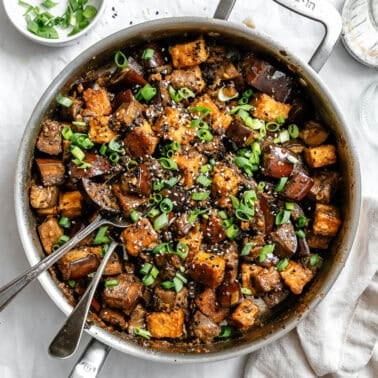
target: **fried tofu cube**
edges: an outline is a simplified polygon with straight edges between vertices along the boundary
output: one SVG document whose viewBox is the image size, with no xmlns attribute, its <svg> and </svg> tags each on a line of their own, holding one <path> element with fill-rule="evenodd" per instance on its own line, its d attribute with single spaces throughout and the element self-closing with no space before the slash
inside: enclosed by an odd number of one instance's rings
<svg viewBox="0 0 378 378">
<path fill-rule="evenodd" d="M 59 160 L 55 159 L 50 159 L 39 158 L 35 159 L 37 167 L 40 173 L 41 179 L 44 186 L 50 186 L 59 185 L 63 183 L 65 174 L 65 168 L 63 162 Z"/>
<path fill-rule="evenodd" d="M 254 322 L 255 324 L 256 317 L 259 311 L 259 307 L 250 299 L 245 299 L 242 303 L 238 305 L 232 314 L 230 321 L 236 326 L 244 330 L 246 330 L 253 326 Z"/>
<path fill-rule="evenodd" d="M 148 219 L 143 218 L 134 224 L 128 227 L 122 232 L 121 237 L 125 246 L 126 250 L 129 254 L 133 256 L 137 256 L 141 252 L 146 249 L 152 248 L 157 244 L 158 240 L 158 235 Z"/>
<path fill-rule="evenodd" d="M 108 92 L 105 88 L 101 88 L 97 89 L 87 88 L 83 93 L 83 97 L 85 104 L 85 108 L 83 112 L 83 116 L 93 116 L 97 117 L 110 115 L 112 113 L 112 109 L 110 101 Z"/>
<path fill-rule="evenodd" d="M 180 110 L 175 108 L 170 107 L 166 107 L 161 115 L 153 127 L 153 129 L 159 136 L 169 140 L 178 142 L 182 145 L 186 145 L 190 143 L 196 136 L 196 128 L 190 128 L 189 119 L 184 117 Z"/>
<path fill-rule="evenodd" d="M 108 143 L 118 135 L 109 127 L 109 116 L 101 116 L 99 117 L 94 117 L 90 118 L 89 123 L 89 131 L 88 135 L 90 140 L 95 143 L 102 144 Z"/>
<path fill-rule="evenodd" d="M 202 242 L 203 237 L 202 233 L 199 228 L 200 227 L 195 227 L 197 228 L 192 229 L 188 234 L 178 240 L 179 242 L 187 244 L 189 248 L 189 252 L 187 258 L 186 258 L 189 262 L 200 250 L 200 249 Z"/>
<path fill-rule="evenodd" d="M 221 112 L 220 110 L 214 102 L 209 96 L 208 94 L 205 94 L 192 103 L 192 107 L 198 107 L 196 106 L 207 108 L 210 110 L 211 126 L 214 131 L 223 130 L 227 130 L 233 120 L 232 116 L 225 112 Z"/>
<path fill-rule="evenodd" d="M 38 215 L 45 216 L 43 217 L 50 216 L 54 216 L 59 214 L 59 211 L 57 206 L 55 206 L 51 207 L 42 209 L 37 209 L 37 210 Z"/>
<path fill-rule="evenodd" d="M 185 186 L 186 189 L 190 189 L 194 184 L 196 178 L 197 178 L 201 164 L 202 160 L 202 155 L 195 151 L 190 151 L 189 153 L 179 154 L 173 156 L 172 158 L 177 164 L 180 170 L 183 174 L 181 181 Z"/>
<path fill-rule="evenodd" d="M 323 145 L 316 147 L 312 147 L 305 149 L 304 153 L 305 159 L 308 165 L 312 168 L 317 168 L 330 165 L 335 164 L 337 160 L 337 154 L 336 149 L 334 145 Z"/>
<path fill-rule="evenodd" d="M 311 232 L 307 232 L 306 237 L 307 242 L 309 247 L 312 249 L 318 249 L 327 250 L 331 241 L 332 238 L 330 237 L 323 236 L 319 235 L 315 235 L 315 234 Z"/>
<path fill-rule="evenodd" d="M 124 139 L 124 143 L 129 153 L 133 157 L 142 157 L 149 156 L 153 154 L 158 143 L 159 139 L 155 134 L 151 128 L 150 124 L 144 119 L 143 119 L 141 124 L 135 127 Z"/>
<path fill-rule="evenodd" d="M 33 184 L 30 189 L 30 194 L 29 194 L 31 206 L 36 209 L 43 209 L 52 208 L 56 206 L 58 199 L 59 191 L 57 187 L 53 186 L 45 187 Z"/>
<path fill-rule="evenodd" d="M 86 276 L 90 273 L 96 271 L 100 263 L 100 259 L 99 256 L 101 255 L 102 247 L 100 246 L 92 247 L 86 246 L 82 246 L 71 250 L 60 259 L 58 263 L 58 266 L 62 274 L 64 280 L 73 279 L 78 279 Z"/>
<path fill-rule="evenodd" d="M 311 147 L 318 146 L 325 142 L 329 135 L 329 133 L 320 123 L 313 121 L 308 121 L 310 122 L 306 122 L 303 128 L 300 132 L 299 137 L 304 141 L 306 145 L 311 146 Z"/>
<path fill-rule="evenodd" d="M 47 119 L 48 120 L 43 121 L 41 131 L 38 138 L 36 146 L 39 151 L 46 153 L 50 155 L 59 155 L 62 151 L 62 137 L 61 132 L 62 126 L 59 122 Z"/>
<path fill-rule="evenodd" d="M 38 230 L 41 243 L 46 253 L 51 254 L 53 246 L 57 243 L 59 239 L 64 233 L 62 228 L 55 217 L 47 217 L 41 225 L 38 226 Z"/>
<path fill-rule="evenodd" d="M 253 296 L 254 295 L 256 294 L 256 290 L 253 285 L 252 279 L 259 273 L 261 272 L 263 268 L 254 264 L 250 264 L 245 263 L 241 264 L 241 271 L 242 287 L 251 290 Z"/>
<path fill-rule="evenodd" d="M 172 85 L 175 89 L 185 87 L 190 89 L 196 93 L 200 93 L 205 89 L 206 85 L 205 81 L 204 81 L 202 76 L 202 72 L 199 66 L 190 67 L 185 69 L 176 70 L 172 71 L 171 75 L 167 76 L 166 79 L 170 81 Z"/>
<path fill-rule="evenodd" d="M 259 93 L 253 98 L 252 104 L 255 108 L 253 111 L 253 116 L 257 118 L 268 122 L 272 121 L 275 122 L 280 116 L 286 120 L 288 117 L 292 105 L 279 102 L 275 100 L 271 97 L 263 93 Z"/>
<path fill-rule="evenodd" d="M 59 200 L 59 210 L 63 216 L 70 218 L 74 218 L 80 216 L 82 211 L 82 203 L 83 197 L 80 191 L 73 191 L 69 192 L 60 193 Z"/>
<path fill-rule="evenodd" d="M 213 172 L 213 179 L 211 189 L 212 194 L 217 200 L 220 207 L 227 207 L 230 203 L 230 195 L 236 195 L 238 191 L 238 187 L 241 180 L 236 170 L 229 167 L 223 163 L 219 163 L 214 167 Z"/>
<path fill-rule="evenodd" d="M 183 309 L 180 308 L 175 311 L 169 313 L 161 312 L 154 312 L 147 315 L 147 327 L 152 336 L 152 337 L 160 339 L 161 338 L 180 338 L 183 334 L 183 328 L 185 315 Z"/>
<path fill-rule="evenodd" d="M 186 43 L 180 44 L 175 45 L 170 48 L 170 52 L 172 60 L 172 63 L 175 68 L 181 68 L 194 66 L 202 63 L 206 61 L 208 57 L 208 51 L 205 42 L 203 38 L 200 38 L 194 41 Z"/>
<path fill-rule="evenodd" d="M 338 209 L 332 205 L 328 205 L 317 203 L 315 208 L 315 212 L 313 226 L 313 230 L 314 234 L 323 236 L 330 237 L 336 236 L 342 222 Z"/>
<path fill-rule="evenodd" d="M 301 294 L 305 285 L 310 282 L 313 277 L 313 272 L 309 269 L 304 267 L 300 264 L 293 261 L 290 261 L 286 268 L 280 273 L 283 280 L 293 293 L 297 295 Z"/>
<path fill-rule="evenodd" d="M 225 270 L 225 259 L 215 254 L 207 253 L 201 251 L 195 255 L 190 265 L 189 273 L 193 279 L 193 280 L 211 288 L 215 288 L 221 284 L 224 278 Z"/>
<path fill-rule="evenodd" d="M 259 273 L 254 275 L 254 281 L 256 289 L 261 292 L 265 292 L 266 293 L 271 291 L 280 286 L 281 282 L 280 275 L 278 271 L 273 267 L 272 267 L 268 269 L 263 269 Z"/>
</svg>

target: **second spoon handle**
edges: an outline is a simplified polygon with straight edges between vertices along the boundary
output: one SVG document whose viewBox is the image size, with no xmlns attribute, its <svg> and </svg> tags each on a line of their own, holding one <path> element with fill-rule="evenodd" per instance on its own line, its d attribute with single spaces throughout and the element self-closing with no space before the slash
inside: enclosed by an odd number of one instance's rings
<svg viewBox="0 0 378 378">
<path fill-rule="evenodd" d="M 108 222 L 99 215 L 94 221 L 59 248 L 48 256 L 44 258 L 36 264 L 31 267 L 23 273 L 7 284 L 0 288 L 0 311 L 2 311 L 17 294 L 38 276 L 49 268 L 61 258 L 78 243 L 99 227 Z"/>
<path fill-rule="evenodd" d="M 118 243 L 113 241 L 110 245 L 97 270 L 97 272 L 78 303 L 66 320 L 64 324 L 51 343 L 49 347 L 49 352 L 53 357 L 62 358 L 66 358 L 71 356 L 77 350 L 82 334 L 92 300 L 101 277 L 107 263 Z"/>
</svg>

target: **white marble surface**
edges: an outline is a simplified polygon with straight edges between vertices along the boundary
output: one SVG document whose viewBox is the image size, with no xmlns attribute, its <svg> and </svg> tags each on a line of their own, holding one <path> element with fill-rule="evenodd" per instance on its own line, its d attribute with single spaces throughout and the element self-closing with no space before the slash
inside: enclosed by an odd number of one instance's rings
<svg viewBox="0 0 378 378">
<path fill-rule="evenodd" d="M 25 269 L 27 264 L 17 232 L 13 206 L 13 179 L 19 143 L 27 121 L 38 100 L 52 79 L 76 56 L 87 47 L 104 37 L 130 24 L 156 18 L 174 16 L 211 16 L 216 7 L 217 0 L 162 0 L 158 2 L 153 0 L 106 0 L 108 4 L 103 18 L 90 34 L 75 45 L 64 48 L 48 48 L 33 44 L 17 33 L 6 17 L 0 4 L 0 204 L 0 238 L 2 242 L 0 270 L 0 286 Z M 46 295 L 39 283 L 35 281 L 0 315 L 0 378 L 46 377 L 65 378 L 73 365 L 74 359 L 60 361 L 48 357 L 47 350 L 49 342 L 64 319 L 63 315 Z M 360 147 L 364 178 L 364 193 L 374 193 L 377 179 L 365 180 L 368 175 L 376 177 L 374 162 L 378 155 L 367 147 L 366 137 L 361 133 L 357 113 L 358 101 L 363 90 L 372 81 L 378 79 L 378 71 L 361 66 L 351 58 L 339 42 L 331 57 L 320 74 L 338 100 L 348 119 L 350 128 Z M 266 32 L 305 59 L 309 58 L 322 34 L 321 26 L 291 13 L 268 0 L 238 0 L 230 20 L 240 23 L 247 17 L 251 19 L 259 30 Z M 239 358 L 227 361 L 203 365 L 179 366 L 161 364 L 144 361 L 112 351 L 102 372 L 101 377 L 216 377 L 242 377 L 245 358 Z M 341 7 L 343 0 L 333 0 L 337 7 Z M 86 335 L 82 342 L 82 348 L 89 339 Z M 117 18 L 112 18 L 114 5 L 117 14 Z"/>
</svg>

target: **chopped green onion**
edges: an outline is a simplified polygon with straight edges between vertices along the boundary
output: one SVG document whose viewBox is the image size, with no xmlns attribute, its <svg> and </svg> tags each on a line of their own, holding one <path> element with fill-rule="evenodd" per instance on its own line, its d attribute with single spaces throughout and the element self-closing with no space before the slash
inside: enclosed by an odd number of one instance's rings
<svg viewBox="0 0 378 378">
<path fill-rule="evenodd" d="M 170 244 L 165 242 L 158 245 L 152 250 L 152 253 L 157 254 L 171 253 L 173 252 L 172 248 Z"/>
<path fill-rule="evenodd" d="M 290 136 L 288 131 L 286 130 L 282 130 L 279 135 L 278 139 L 280 143 L 284 143 L 290 140 Z"/>
<path fill-rule="evenodd" d="M 274 249 L 275 249 L 275 245 L 273 244 L 267 244 L 269 245 L 264 245 L 260 252 L 259 257 L 259 262 L 264 262 L 267 257 L 267 255 L 273 253 Z"/>
<path fill-rule="evenodd" d="M 283 258 L 285 259 L 280 260 L 277 265 L 277 271 L 281 272 L 287 267 L 289 263 L 289 259 L 287 258 Z"/>
<path fill-rule="evenodd" d="M 226 339 L 231 337 L 232 335 L 232 328 L 228 326 L 221 326 L 221 330 L 217 337 L 218 338 Z"/>
<path fill-rule="evenodd" d="M 155 279 L 150 275 L 147 275 L 142 278 L 142 283 L 146 286 L 150 286 L 154 283 Z"/>
<path fill-rule="evenodd" d="M 111 151 L 116 152 L 122 154 L 126 153 L 125 152 L 125 150 L 123 147 L 123 143 L 116 138 L 114 138 L 109 142 L 108 147 Z"/>
<path fill-rule="evenodd" d="M 257 190 L 260 192 L 262 192 L 264 190 L 266 183 L 264 181 L 260 181 L 257 186 Z"/>
<path fill-rule="evenodd" d="M 134 210 L 132 210 L 130 214 L 130 218 L 133 223 L 139 222 L 138 221 L 140 218 L 140 216 L 138 212 Z"/>
<path fill-rule="evenodd" d="M 160 205 L 159 206 L 162 213 L 168 213 L 172 211 L 173 209 L 173 205 L 172 201 L 168 198 L 164 198 L 160 203 Z"/>
<path fill-rule="evenodd" d="M 176 275 L 176 277 L 180 279 L 184 284 L 188 283 L 188 279 L 181 274 L 182 273 L 177 272 Z"/>
<path fill-rule="evenodd" d="M 157 93 L 157 89 L 153 87 L 149 84 L 147 84 L 139 90 L 135 96 L 135 98 L 139 101 L 143 99 L 146 101 L 150 101 L 156 94 Z"/>
<path fill-rule="evenodd" d="M 195 93 L 193 91 L 186 87 L 185 87 L 178 89 L 178 95 L 184 99 L 186 99 L 190 97 L 195 97 Z"/>
<path fill-rule="evenodd" d="M 233 225 L 234 221 L 233 218 L 226 218 L 228 219 L 224 219 L 222 222 L 222 226 L 227 229 L 228 228 Z"/>
<path fill-rule="evenodd" d="M 42 2 L 41 5 L 42 6 L 48 9 L 50 9 L 56 6 L 58 4 L 56 3 L 51 0 L 46 0 Z"/>
<path fill-rule="evenodd" d="M 174 288 L 174 283 L 170 281 L 165 281 L 161 282 L 161 285 L 164 289 L 169 290 Z"/>
<path fill-rule="evenodd" d="M 278 116 L 276 119 L 277 123 L 282 124 L 285 122 L 285 118 L 282 116 Z"/>
<path fill-rule="evenodd" d="M 141 269 L 139 271 L 140 274 L 145 275 L 149 274 L 149 273 L 151 270 L 153 266 L 152 264 L 148 263 L 144 263 L 141 267 Z"/>
<path fill-rule="evenodd" d="M 187 256 L 189 251 L 189 247 L 187 243 L 181 242 L 180 241 L 177 245 L 176 249 L 176 253 L 180 258 L 184 260 Z"/>
<path fill-rule="evenodd" d="M 209 130 L 204 128 L 200 128 L 197 133 L 198 138 L 203 141 L 208 142 L 212 140 L 213 139 L 213 135 L 212 134 Z"/>
<path fill-rule="evenodd" d="M 120 157 L 118 153 L 116 152 L 112 152 L 109 156 L 109 160 L 113 163 L 115 164 L 119 161 Z"/>
<path fill-rule="evenodd" d="M 62 130 L 62 135 L 65 140 L 71 140 L 71 138 L 73 135 L 73 133 L 70 127 L 69 126 L 65 126 Z"/>
<path fill-rule="evenodd" d="M 71 136 L 70 141 L 71 139 L 72 143 L 84 149 L 91 149 L 93 146 L 94 148 L 94 143 L 89 139 L 87 134 L 79 133 L 73 133 Z"/>
<path fill-rule="evenodd" d="M 149 274 L 151 276 L 155 279 L 155 277 L 156 279 L 159 273 L 159 270 L 154 266 L 153 266 Z"/>
<path fill-rule="evenodd" d="M 230 112 L 228 113 L 231 115 L 236 113 L 240 111 L 241 110 L 247 111 L 247 112 L 253 109 L 254 107 L 252 105 L 244 104 L 242 105 L 238 105 L 232 108 Z"/>
<path fill-rule="evenodd" d="M 102 144 L 99 150 L 100 155 L 105 156 L 106 156 L 106 155 L 108 148 L 104 143 L 103 146 Z"/>
<path fill-rule="evenodd" d="M 278 183 L 275 188 L 275 192 L 282 192 L 288 180 L 288 177 L 281 177 Z"/>
<path fill-rule="evenodd" d="M 71 279 L 67 281 L 68 285 L 72 288 L 75 288 L 76 284 L 76 281 Z"/>
<path fill-rule="evenodd" d="M 77 146 L 70 146 L 70 151 L 73 156 L 77 159 L 82 162 L 83 161 L 85 157 L 85 153 Z"/>
<path fill-rule="evenodd" d="M 238 156 L 234 158 L 234 163 L 246 173 L 249 177 L 253 175 L 254 167 L 252 163 L 247 158 L 239 156 Z"/>
<path fill-rule="evenodd" d="M 245 206 L 246 207 L 236 209 L 235 212 L 235 217 L 242 221 L 250 221 L 253 217 L 255 213 L 254 209 L 253 208 L 249 208 Z"/>
<path fill-rule="evenodd" d="M 78 159 L 73 159 L 72 162 L 76 165 L 77 165 L 79 169 L 86 169 L 91 167 L 91 164 L 90 164 Z"/>
<path fill-rule="evenodd" d="M 205 187 L 207 187 L 211 185 L 212 181 L 210 178 L 202 174 L 198 176 L 196 180 L 197 183 Z"/>
<path fill-rule="evenodd" d="M 321 261 L 321 260 L 318 254 L 312 254 L 310 257 L 309 264 L 310 262 L 310 266 L 314 266 L 318 265 Z"/>
<path fill-rule="evenodd" d="M 210 164 L 206 164 L 202 166 L 201 165 L 200 172 L 203 173 L 207 173 L 211 171 L 212 170 L 212 166 Z"/>
<path fill-rule="evenodd" d="M 304 231 L 303 230 L 299 230 L 295 232 L 295 233 L 297 237 L 302 239 L 306 237 L 304 236 L 306 236 Z"/>
<path fill-rule="evenodd" d="M 62 216 L 59 220 L 59 225 L 63 227 L 64 228 L 69 228 L 71 224 L 71 222 L 69 218 L 67 217 Z"/>
<path fill-rule="evenodd" d="M 104 257 L 109 248 L 109 244 L 104 244 L 102 247 L 101 253 L 101 257 Z"/>
<path fill-rule="evenodd" d="M 126 56 L 122 51 L 118 50 L 115 54 L 114 57 L 114 61 L 117 67 L 121 69 L 123 69 L 127 67 L 128 65 L 128 60 Z"/>
<path fill-rule="evenodd" d="M 235 225 L 233 224 L 227 228 L 225 232 L 226 236 L 230 239 L 232 240 L 236 238 L 237 237 L 239 233 L 239 228 Z"/>
<path fill-rule="evenodd" d="M 176 293 L 178 293 L 183 289 L 184 285 L 183 281 L 176 277 L 174 277 L 173 280 L 174 290 L 175 288 Z"/>
<path fill-rule="evenodd" d="M 306 226 L 307 224 L 307 218 L 305 216 L 301 215 L 297 220 L 296 225 L 298 228 L 302 228 Z"/>
<path fill-rule="evenodd" d="M 152 335 L 151 334 L 149 331 L 138 327 L 133 328 L 134 335 L 140 336 L 148 340 L 150 339 Z"/>
<path fill-rule="evenodd" d="M 64 95 L 58 94 L 55 99 L 56 99 L 56 102 L 62 106 L 66 107 L 68 108 L 72 106 L 73 102 L 71 98 L 63 96 Z"/>
<path fill-rule="evenodd" d="M 281 125 L 275 122 L 269 122 L 267 123 L 266 124 L 266 130 L 270 132 L 275 132 L 279 130 L 280 126 Z"/>
<path fill-rule="evenodd" d="M 251 289 L 243 287 L 241 289 L 241 293 L 245 295 L 252 295 L 252 293 Z"/>
<path fill-rule="evenodd" d="M 177 163 L 173 160 L 169 158 L 168 158 L 163 157 L 159 159 L 159 161 L 161 165 L 164 169 L 171 170 L 177 170 L 178 168 Z"/>
<path fill-rule="evenodd" d="M 119 281 L 115 279 L 110 279 L 112 280 L 106 280 L 104 284 L 106 288 L 107 287 L 113 287 L 118 285 L 119 283 Z"/>
<path fill-rule="evenodd" d="M 160 193 L 157 193 L 153 194 L 149 202 L 150 202 L 151 205 L 156 205 L 160 203 L 162 201 L 163 197 Z"/>
<path fill-rule="evenodd" d="M 204 192 L 193 192 L 191 198 L 195 201 L 202 201 L 208 199 L 210 195 L 210 192 L 208 191 Z"/>
<path fill-rule="evenodd" d="M 295 207 L 295 203 L 291 202 L 286 202 L 285 205 L 285 209 L 288 210 L 294 210 Z"/>
<path fill-rule="evenodd" d="M 295 157 L 291 155 L 289 155 L 288 154 L 287 159 L 290 163 L 295 164 L 298 162 L 298 159 Z"/>
<path fill-rule="evenodd" d="M 144 50 L 142 55 L 142 59 L 145 60 L 150 60 L 153 56 L 155 52 L 153 49 L 149 48 L 148 48 Z"/>
<path fill-rule="evenodd" d="M 108 243 L 111 241 L 109 237 L 106 235 L 108 228 L 108 226 L 104 226 L 100 227 L 93 241 L 94 246 L 95 245 L 99 245 Z"/>
<path fill-rule="evenodd" d="M 58 240 L 58 244 L 61 245 L 65 243 L 70 240 L 69 236 L 65 235 L 61 235 L 63 236 L 60 236 Z"/>
<path fill-rule="evenodd" d="M 87 19 L 92 19 L 96 16 L 97 12 L 97 9 L 93 6 L 90 5 L 86 6 L 83 12 L 83 16 Z"/>
<path fill-rule="evenodd" d="M 290 211 L 286 210 L 280 210 L 276 216 L 275 220 L 275 224 L 278 225 L 280 225 L 288 223 L 290 219 L 291 213 Z"/>
<path fill-rule="evenodd" d="M 228 217 L 227 213 L 223 210 L 219 211 L 218 210 L 218 215 L 222 220 L 223 218 L 223 220 L 228 218 Z"/>
<path fill-rule="evenodd" d="M 288 127 L 288 131 L 291 138 L 295 139 L 298 138 L 299 134 L 299 130 L 298 126 L 294 124 L 290 124 Z"/>
<path fill-rule="evenodd" d="M 157 217 L 154 221 L 153 225 L 155 230 L 158 230 L 163 228 L 167 226 L 169 223 L 168 215 L 165 213 L 163 213 Z"/>
<path fill-rule="evenodd" d="M 195 222 L 199 215 L 204 214 L 210 210 L 206 209 L 202 210 L 200 209 L 197 209 L 193 210 L 188 218 L 188 223 L 192 223 Z"/>
<path fill-rule="evenodd" d="M 254 244 L 255 243 L 249 242 L 244 245 L 240 254 L 240 256 L 245 256 L 249 255 L 251 251 Z"/>
<path fill-rule="evenodd" d="M 192 107 L 189 109 L 191 113 L 195 112 L 199 112 L 201 114 L 201 118 L 203 118 L 210 113 L 211 113 L 211 109 L 207 107 L 199 105 L 197 106 Z"/>
<path fill-rule="evenodd" d="M 154 208 L 150 210 L 147 214 L 148 217 L 153 218 L 160 214 L 160 211 L 158 209 Z"/>
</svg>

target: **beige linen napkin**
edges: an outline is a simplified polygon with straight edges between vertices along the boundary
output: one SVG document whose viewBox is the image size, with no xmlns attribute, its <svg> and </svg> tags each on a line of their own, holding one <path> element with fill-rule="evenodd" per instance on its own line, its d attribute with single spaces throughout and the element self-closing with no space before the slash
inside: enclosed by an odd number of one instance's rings
<svg viewBox="0 0 378 378">
<path fill-rule="evenodd" d="M 362 207 L 359 227 L 354 245 L 347 263 L 335 284 L 323 301 L 301 322 L 299 326 L 277 342 L 273 343 L 254 353 L 249 357 L 245 369 L 245 378 L 272 377 L 291 377 L 296 378 L 321 376 L 334 377 L 377 377 L 378 347 L 373 359 L 374 348 L 377 342 L 378 332 L 378 201 L 371 198 L 364 198 Z"/>
</svg>

